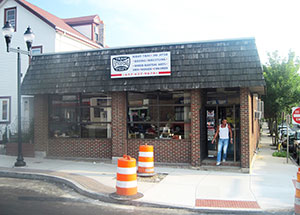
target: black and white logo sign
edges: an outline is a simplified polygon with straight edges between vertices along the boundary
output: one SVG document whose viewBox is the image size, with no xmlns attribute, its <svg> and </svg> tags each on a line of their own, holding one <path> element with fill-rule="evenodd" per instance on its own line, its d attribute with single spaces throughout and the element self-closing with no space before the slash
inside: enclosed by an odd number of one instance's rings
<svg viewBox="0 0 300 215">
<path fill-rule="evenodd" d="M 112 60 L 112 65 L 114 70 L 117 71 L 127 71 L 129 69 L 130 65 L 130 57 L 124 56 L 120 57 L 114 57 Z"/>
<path fill-rule="evenodd" d="M 161 76 L 171 76 L 171 52 L 153 52 L 151 53 L 138 53 L 134 54 L 116 55 L 111 55 L 111 78 L 127 78 L 138 77 Z"/>
</svg>

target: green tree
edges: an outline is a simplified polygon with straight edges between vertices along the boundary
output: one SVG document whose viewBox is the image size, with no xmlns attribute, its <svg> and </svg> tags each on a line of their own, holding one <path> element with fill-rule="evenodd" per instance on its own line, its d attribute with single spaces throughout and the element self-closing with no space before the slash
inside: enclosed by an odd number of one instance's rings
<svg viewBox="0 0 300 215">
<path fill-rule="evenodd" d="M 277 130 L 278 123 L 281 117 L 282 112 L 290 113 L 291 108 L 295 105 L 300 104 L 300 74 L 299 76 L 300 61 L 299 57 L 296 57 L 294 52 L 290 51 L 287 58 L 281 58 L 278 54 L 278 50 L 272 53 L 268 53 L 268 63 L 263 66 L 264 77 L 266 82 L 266 95 L 263 96 L 264 105 L 265 109 L 265 119 L 267 120 L 271 135 L 275 132 L 276 142 L 278 137 Z"/>
</svg>

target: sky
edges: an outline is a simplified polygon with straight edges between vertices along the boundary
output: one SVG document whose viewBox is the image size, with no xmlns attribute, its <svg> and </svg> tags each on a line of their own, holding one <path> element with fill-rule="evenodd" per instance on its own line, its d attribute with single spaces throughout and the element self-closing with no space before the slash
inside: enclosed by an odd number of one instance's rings
<svg viewBox="0 0 300 215">
<path fill-rule="evenodd" d="M 300 0 L 26 0 L 31 3 L 61 18 L 66 18 L 98 14 L 100 18 L 104 21 L 106 29 L 105 42 L 110 47 L 119 47 L 151 44 L 172 43 L 194 41 L 200 41 L 224 39 L 248 37 L 255 37 L 257 46 L 262 63 L 267 62 L 267 53 L 277 50 L 281 56 L 286 57 L 289 50 L 295 51 L 297 56 L 300 56 Z"/>
</svg>

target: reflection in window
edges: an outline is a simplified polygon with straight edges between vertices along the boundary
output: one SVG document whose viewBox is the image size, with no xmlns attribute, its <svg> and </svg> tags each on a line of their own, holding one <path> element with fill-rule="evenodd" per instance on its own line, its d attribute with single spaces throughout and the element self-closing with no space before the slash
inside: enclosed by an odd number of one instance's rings
<svg viewBox="0 0 300 215">
<path fill-rule="evenodd" d="M 0 97 L 0 123 L 9 123 L 10 121 L 10 105 L 11 105 L 10 101 L 10 97 Z"/>
<path fill-rule="evenodd" d="M 99 29 L 99 25 L 95 25 L 94 28 L 94 41 L 99 42 L 100 39 L 99 34 L 100 30 Z"/>
<path fill-rule="evenodd" d="M 2 104 L 2 120 L 5 121 L 8 119 L 8 101 L 3 101 Z"/>
<path fill-rule="evenodd" d="M 176 91 L 172 92 L 162 92 L 140 93 L 128 93 L 128 138 L 163 139 L 184 139 L 189 138 L 190 130 L 190 93 L 185 91 Z"/>
<path fill-rule="evenodd" d="M 98 138 L 111 138 L 111 97 L 107 95 L 103 94 L 101 95 L 54 95 L 50 97 L 50 117 L 49 122 L 50 132 L 50 136 L 55 137 L 67 137 Z"/>
<path fill-rule="evenodd" d="M 81 129 L 82 138 L 110 138 L 110 135 L 108 135 L 108 131 L 110 134 L 111 130 L 111 125 L 107 123 L 97 124 L 93 123 L 95 124 L 82 124 Z"/>
<path fill-rule="evenodd" d="M 42 52 L 42 46 L 33 46 L 31 50 L 31 54 L 34 55 L 42 54 L 43 50 Z"/>
<path fill-rule="evenodd" d="M 16 32 L 16 8 L 9 8 L 5 9 L 5 22 L 8 21 L 12 26 L 15 30 Z"/>
</svg>

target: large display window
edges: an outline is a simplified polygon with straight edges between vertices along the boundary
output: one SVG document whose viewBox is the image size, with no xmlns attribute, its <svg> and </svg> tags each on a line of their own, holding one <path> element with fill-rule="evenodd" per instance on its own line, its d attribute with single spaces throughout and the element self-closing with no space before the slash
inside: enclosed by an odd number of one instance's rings
<svg viewBox="0 0 300 215">
<path fill-rule="evenodd" d="M 76 95 L 51 95 L 49 105 L 50 103 L 49 112 L 49 128 L 51 137 L 62 137 L 85 138 L 111 138 L 111 97 L 106 94 L 80 94 Z"/>
<path fill-rule="evenodd" d="M 190 114 L 191 110 L 190 91 L 169 91 L 167 92 L 152 92 L 142 93 L 132 92 L 128 93 L 128 138 L 151 139 L 185 139 L 189 138 L 190 130 Z"/>
</svg>

